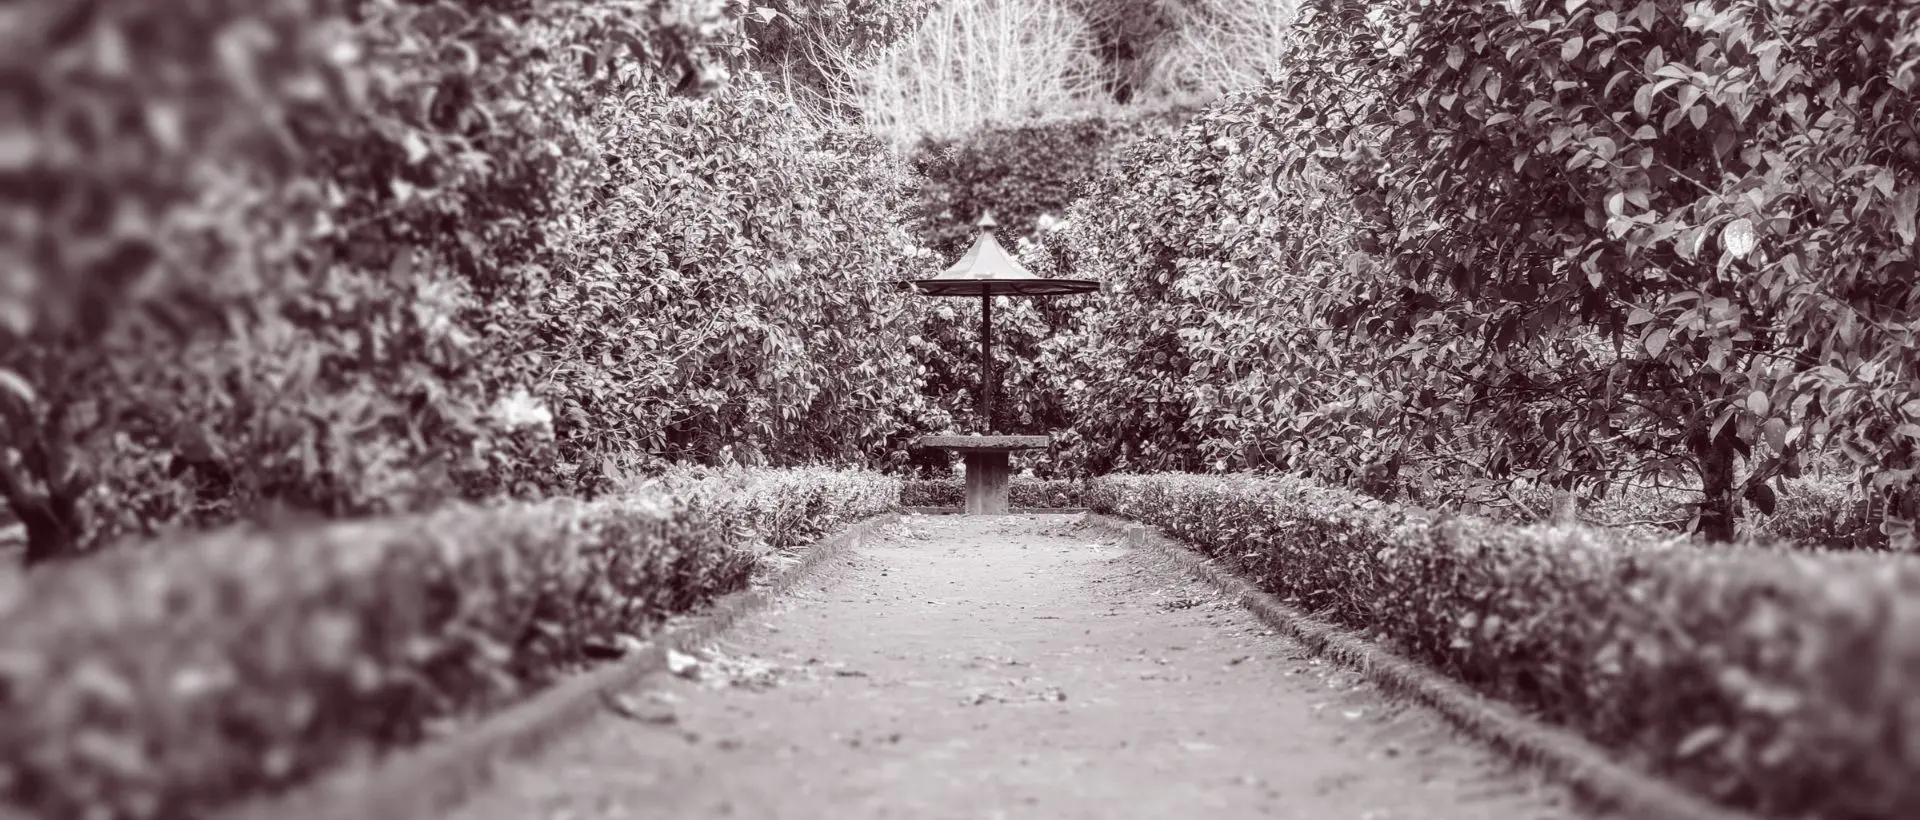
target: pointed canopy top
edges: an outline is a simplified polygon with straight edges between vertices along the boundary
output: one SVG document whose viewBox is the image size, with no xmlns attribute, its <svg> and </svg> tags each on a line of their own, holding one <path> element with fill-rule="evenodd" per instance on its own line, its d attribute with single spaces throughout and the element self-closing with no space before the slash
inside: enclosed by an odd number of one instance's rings
<svg viewBox="0 0 1920 820">
<path fill-rule="evenodd" d="M 1049 296 L 1091 292 L 1099 289 L 1099 282 L 1088 280 L 1040 278 L 1025 268 L 998 243 L 992 230 L 998 225 L 989 211 L 977 224 L 981 230 L 974 243 L 956 263 L 934 278 L 908 281 L 903 284 L 927 295 L 944 296 L 1017 295 L 1024 296 Z"/>
</svg>

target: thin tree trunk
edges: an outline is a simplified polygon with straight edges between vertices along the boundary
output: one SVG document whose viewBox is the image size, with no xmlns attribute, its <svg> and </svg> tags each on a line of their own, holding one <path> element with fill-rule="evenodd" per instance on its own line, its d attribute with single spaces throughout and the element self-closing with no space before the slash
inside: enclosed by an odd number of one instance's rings
<svg viewBox="0 0 1920 820">
<path fill-rule="evenodd" d="M 1734 432 L 1731 425 L 1726 425 L 1711 442 L 1703 435 L 1695 436 L 1693 448 L 1699 465 L 1704 496 L 1700 506 L 1698 532 L 1713 543 L 1733 542 L 1740 501 L 1735 482 L 1735 461 Z"/>
</svg>

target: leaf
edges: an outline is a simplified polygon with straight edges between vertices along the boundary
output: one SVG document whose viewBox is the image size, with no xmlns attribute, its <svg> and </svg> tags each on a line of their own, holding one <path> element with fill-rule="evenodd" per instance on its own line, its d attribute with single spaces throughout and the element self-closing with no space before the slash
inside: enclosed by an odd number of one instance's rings
<svg viewBox="0 0 1920 820">
<path fill-rule="evenodd" d="M 1588 144 L 1597 156 L 1609 162 L 1613 161 L 1618 156 L 1618 145 L 1611 137 L 1600 136 L 1589 139 Z"/>
<path fill-rule="evenodd" d="M 29 405 L 33 404 L 37 399 L 37 393 L 29 382 L 11 369 L 0 368 L 0 389 L 17 396 L 21 401 Z"/>
<path fill-rule="evenodd" d="M 1722 246 L 1733 256 L 1744 259 L 1753 253 L 1757 246 L 1757 237 L 1753 223 L 1748 219 L 1743 217 L 1732 221 L 1723 228 L 1721 235 Z"/>
<path fill-rule="evenodd" d="M 1752 503 L 1765 515 L 1773 515 L 1777 507 L 1777 497 L 1773 490 L 1762 480 L 1748 485 L 1743 496 Z"/>
<path fill-rule="evenodd" d="M 1560 56 L 1563 61 L 1571 62 L 1579 56 L 1585 44 L 1585 37 L 1576 35 L 1563 44 Z"/>
<path fill-rule="evenodd" d="M 1659 358 L 1667 346 L 1670 335 L 1669 329 L 1659 328 L 1646 335 L 1643 341 L 1644 346 L 1651 357 Z"/>
<path fill-rule="evenodd" d="M 1695 730 L 1687 735 L 1677 746 L 1675 752 L 1678 757 L 1683 758 L 1693 757 L 1725 737 L 1726 732 L 1722 727 L 1715 725 L 1709 725 Z"/>
<path fill-rule="evenodd" d="M 1917 234 L 1916 220 L 1920 215 L 1920 185 L 1911 185 L 1904 189 L 1894 203 L 1895 231 L 1904 243 L 1915 243 Z"/>
<path fill-rule="evenodd" d="M 1787 423 L 1782 419 L 1774 418 L 1766 421 L 1762 428 L 1765 439 L 1769 447 L 1776 453 L 1784 450 L 1786 445 Z"/>
</svg>

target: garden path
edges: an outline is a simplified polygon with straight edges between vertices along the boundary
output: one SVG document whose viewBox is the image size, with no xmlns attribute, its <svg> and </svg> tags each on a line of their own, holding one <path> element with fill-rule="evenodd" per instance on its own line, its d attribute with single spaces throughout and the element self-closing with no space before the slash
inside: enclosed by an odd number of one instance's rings
<svg viewBox="0 0 1920 820">
<path fill-rule="evenodd" d="M 458 820 L 582 820 L 586 818 L 1297 818 L 1304 820 L 1552 820 L 1580 817 L 1568 794 L 1450 732 L 1436 715 L 1390 701 L 1345 670 L 1317 659 L 1163 559 L 1113 543 L 1071 516 L 910 517 L 808 581 L 715 646 L 613 701 L 618 708 L 535 759 L 508 766 L 492 787 L 449 816 Z"/>
</svg>

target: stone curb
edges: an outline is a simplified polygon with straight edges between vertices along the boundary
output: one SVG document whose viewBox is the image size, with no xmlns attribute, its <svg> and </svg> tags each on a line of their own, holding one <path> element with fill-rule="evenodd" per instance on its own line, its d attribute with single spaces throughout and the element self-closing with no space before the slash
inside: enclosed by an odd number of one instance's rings
<svg viewBox="0 0 1920 820">
<path fill-rule="evenodd" d="M 606 708 L 605 697 L 636 686 L 644 678 L 665 670 L 668 650 L 689 650 L 708 643 L 848 551 L 855 549 L 900 517 L 897 513 L 885 513 L 854 524 L 814 544 L 798 562 L 761 587 L 730 594 L 700 613 L 649 638 L 645 651 L 565 680 L 446 739 L 390 754 L 367 766 L 351 766 L 287 794 L 252 801 L 219 814 L 220 820 L 415 820 L 435 816 L 463 802 L 490 783 L 497 765 L 533 755 Z"/>
<path fill-rule="evenodd" d="M 1755 816 L 1718 805 L 1699 795 L 1617 761 L 1604 749 L 1574 734 L 1531 719 L 1508 704 L 1483 697 L 1458 682 L 1395 655 L 1356 634 L 1299 612 L 1226 568 L 1156 529 L 1138 522 L 1091 513 L 1084 519 L 1093 527 L 1120 536 L 1128 547 L 1149 549 L 1175 563 L 1243 605 L 1268 625 L 1305 645 L 1310 650 L 1354 669 L 1387 693 L 1412 700 L 1438 712 L 1459 729 L 1520 763 L 1540 770 L 1572 786 L 1578 796 L 1597 809 L 1637 820 L 1756 820 Z"/>
</svg>

